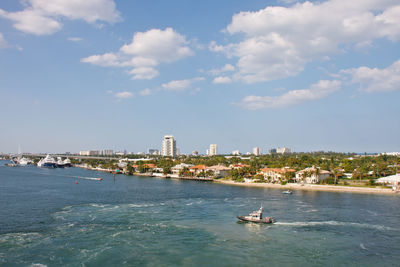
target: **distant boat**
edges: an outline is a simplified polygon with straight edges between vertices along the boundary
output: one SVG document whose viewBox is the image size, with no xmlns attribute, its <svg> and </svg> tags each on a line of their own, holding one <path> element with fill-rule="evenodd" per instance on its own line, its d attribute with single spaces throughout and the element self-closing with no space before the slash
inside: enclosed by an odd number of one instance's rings
<svg viewBox="0 0 400 267">
<path fill-rule="evenodd" d="M 14 165 L 18 167 L 21 166 L 25 166 L 29 164 L 30 162 L 31 161 L 24 157 L 22 157 L 19 155 L 20 156 L 12 157 L 13 166 Z"/>
<path fill-rule="evenodd" d="M 65 163 L 64 162 L 61 158 L 62 157 L 57 157 L 56 167 L 59 168 L 64 168 L 65 167 Z"/>
<path fill-rule="evenodd" d="M 64 166 L 67 167 L 72 167 L 71 160 L 68 158 L 67 157 L 64 161 Z"/>
<path fill-rule="evenodd" d="M 266 224 L 274 223 L 274 219 L 271 217 L 265 217 L 264 219 L 262 215 L 263 209 L 262 205 L 258 211 L 254 211 L 248 215 L 241 216 L 237 216 L 238 219 L 242 221 L 248 222 L 261 223 L 268 223 Z"/>
<path fill-rule="evenodd" d="M 281 192 L 284 194 L 291 194 L 294 192 L 290 190 L 286 190 L 286 191 Z"/>
<path fill-rule="evenodd" d="M 56 166 L 56 160 L 55 162 L 54 158 L 50 157 L 50 155 L 47 155 L 46 157 L 40 160 L 37 164 L 38 167 L 40 167 L 55 168 Z"/>
</svg>

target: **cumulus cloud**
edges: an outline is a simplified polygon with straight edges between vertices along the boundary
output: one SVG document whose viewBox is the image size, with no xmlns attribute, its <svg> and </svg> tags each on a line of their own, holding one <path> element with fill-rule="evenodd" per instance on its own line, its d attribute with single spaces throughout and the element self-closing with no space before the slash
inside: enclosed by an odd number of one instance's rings
<svg viewBox="0 0 400 267">
<path fill-rule="evenodd" d="M 161 86 L 164 90 L 171 91 L 182 91 L 187 89 L 191 87 L 193 83 L 197 82 L 198 81 L 202 81 L 206 79 L 203 77 L 197 77 L 192 79 L 178 80 L 174 80 L 167 83 L 162 84 Z"/>
<path fill-rule="evenodd" d="M 170 63 L 190 56 L 194 54 L 188 45 L 189 43 L 186 39 L 186 37 L 178 33 L 171 28 L 167 28 L 164 30 L 154 29 L 144 32 L 138 32 L 134 34 L 131 42 L 122 46 L 118 52 L 112 52 L 101 55 L 94 55 L 81 59 L 81 62 L 88 63 L 105 67 L 131 67 L 132 69 L 128 73 L 132 74 L 132 79 L 151 79 L 159 75 L 158 71 L 155 67 L 162 63 Z"/>
<path fill-rule="evenodd" d="M 148 88 L 147 88 L 143 90 L 138 93 L 142 96 L 146 96 L 152 94 L 152 91 Z"/>
<path fill-rule="evenodd" d="M 159 74 L 159 72 L 155 69 L 151 67 L 137 67 L 128 72 L 128 73 L 132 75 L 132 79 L 134 80 L 141 79 L 146 79 L 148 80 L 153 79 L 153 78 L 158 76 Z"/>
<path fill-rule="evenodd" d="M 341 81 L 335 80 L 331 81 L 327 80 L 320 80 L 320 81 L 312 85 L 307 89 L 296 90 L 290 91 L 286 93 L 279 96 L 255 96 L 251 95 L 246 97 L 239 103 L 234 103 L 246 109 L 253 110 L 269 108 L 281 108 L 291 106 L 302 103 L 319 99 L 323 98 L 339 90 L 341 86 Z"/>
<path fill-rule="evenodd" d="M 0 9 L 0 16 L 13 21 L 15 28 L 26 33 L 37 35 L 49 35 L 59 31 L 62 27 L 61 21 L 66 19 L 73 20 L 83 20 L 92 24 L 104 21 L 104 22 L 113 23 L 119 21 L 121 18 L 113 0 L 89 0 L 81 1 L 59 0 L 54 0 L 50 1 L 46 0 L 27 0 L 25 10 L 14 12 L 8 12 Z"/>
<path fill-rule="evenodd" d="M 342 70 L 339 72 L 346 77 L 344 78 L 350 77 L 350 82 L 354 84 L 358 84 L 360 86 L 359 90 L 366 92 L 374 92 L 391 91 L 400 90 L 400 59 L 388 67 L 383 69 L 375 68 L 371 68 L 364 66 L 357 68 Z"/>
<path fill-rule="evenodd" d="M 232 82 L 231 78 L 230 78 L 226 76 L 219 76 L 215 78 L 212 83 L 217 84 L 227 84 Z"/>
<path fill-rule="evenodd" d="M 152 29 L 146 32 L 139 32 L 135 33 L 131 43 L 123 46 L 119 49 L 126 54 L 137 56 L 142 58 L 151 59 L 162 62 L 172 62 L 188 56 L 194 55 L 192 51 L 187 45 L 188 43 L 185 37 L 176 32 L 171 28 L 167 28 L 164 30 L 156 29 Z"/>
<path fill-rule="evenodd" d="M 3 36 L 2 32 L 1 34 L 0 32 L 0 49 L 8 47 L 8 43 L 7 42 Z"/>
<path fill-rule="evenodd" d="M 296 75 L 302 71 L 307 63 L 316 59 L 322 59 L 328 55 L 340 52 L 345 45 L 353 48 L 369 46 L 374 39 L 384 38 L 394 41 L 400 40 L 400 6 L 397 0 L 356 0 L 352 1 L 344 0 L 329 0 L 315 3 L 310 2 L 298 3 L 288 7 L 276 6 L 269 6 L 256 12 L 241 12 L 232 16 L 232 22 L 226 27 L 226 32 L 232 35 L 241 34 L 241 42 L 222 45 L 212 41 L 209 46 L 210 51 L 225 53 L 229 59 L 233 57 L 238 59 L 236 66 L 238 70 L 233 77 L 238 80 L 248 83 L 267 81 Z"/>
<path fill-rule="evenodd" d="M 125 99 L 130 98 L 134 96 L 133 93 L 132 93 L 128 91 L 122 91 L 124 92 L 119 92 L 115 93 L 115 96 L 116 98 L 122 100 L 120 99 Z"/>
<path fill-rule="evenodd" d="M 235 69 L 235 67 L 233 65 L 229 64 L 225 64 L 222 68 L 218 69 L 212 69 L 207 72 L 209 73 L 216 76 L 217 75 L 219 75 L 223 73 L 230 72 L 234 71 Z"/>
</svg>

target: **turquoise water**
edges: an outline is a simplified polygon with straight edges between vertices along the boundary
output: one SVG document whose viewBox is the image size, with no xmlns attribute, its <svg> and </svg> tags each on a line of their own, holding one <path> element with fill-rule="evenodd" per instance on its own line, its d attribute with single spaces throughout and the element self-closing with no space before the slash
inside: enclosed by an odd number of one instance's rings
<svg viewBox="0 0 400 267">
<path fill-rule="evenodd" d="M 12 168 L 3 166 L 5 162 L 0 162 L 0 266 L 7 266 L 164 266 L 260 266 L 271 265 L 294 266 L 399 266 L 400 256 L 398 249 L 400 242 L 400 196 L 297 191 L 292 195 L 281 194 L 281 190 L 239 187 L 200 182 L 118 175 L 114 182 L 113 175 L 74 168 L 66 169 L 44 169 L 33 167 Z M 265 215 L 275 217 L 278 222 L 272 225 L 262 225 L 237 222 L 236 215 L 245 214 L 259 208 L 260 204 L 264 205 Z M 103 181 L 89 180 L 85 177 L 103 177 Z"/>
</svg>

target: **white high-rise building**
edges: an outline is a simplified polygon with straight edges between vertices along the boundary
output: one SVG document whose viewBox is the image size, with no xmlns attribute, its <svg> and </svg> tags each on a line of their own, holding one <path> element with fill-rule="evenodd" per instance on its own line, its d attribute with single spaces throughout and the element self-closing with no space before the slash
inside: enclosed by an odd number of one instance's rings
<svg viewBox="0 0 400 267">
<path fill-rule="evenodd" d="M 165 135 L 162 144 L 161 154 L 162 156 L 166 156 L 175 157 L 177 154 L 176 141 L 172 135 Z"/>
<path fill-rule="evenodd" d="M 260 148 L 258 147 L 254 147 L 253 149 L 253 153 L 255 156 L 259 156 L 260 154 Z"/>
<path fill-rule="evenodd" d="M 240 151 L 238 150 L 234 150 L 234 152 L 233 150 L 231 154 L 234 155 L 240 155 Z"/>
<path fill-rule="evenodd" d="M 209 156 L 213 156 L 218 154 L 218 149 L 217 144 L 210 144 L 209 152 L 208 154 Z"/>
<path fill-rule="evenodd" d="M 281 154 L 287 154 L 291 153 L 291 149 L 290 148 L 282 147 L 278 147 L 276 151 L 276 153 Z"/>
</svg>

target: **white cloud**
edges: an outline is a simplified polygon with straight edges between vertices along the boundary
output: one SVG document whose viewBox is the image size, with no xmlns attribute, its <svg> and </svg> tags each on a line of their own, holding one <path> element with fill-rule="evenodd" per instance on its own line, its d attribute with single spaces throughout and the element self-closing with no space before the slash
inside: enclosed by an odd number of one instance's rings
<svg viewBox="0 0 400 267">
<path fill-rule="evenodd" d="M 31 4 L 33 9 L 40 11 L 50 16 L 61 16 L 73 20 L 81 19 L 89 23 L 95 23 L 98 21 L 104 21 L 110 23 L 114 23 L 121 20 L 120 13 L 116 10 L 116 6 L 113 0 L 87 0 L 83 1 L 71 0 L 28 0 Z"/>
<path fill-rule="evenodd" d="M 222 68 L 218 69 L 212 69 L 209 71 L 207 72 L 209 73 L 216 76 L 216 75 L 220 75 L 221 73 L 230 72 L 234 71 L 235 69 L 235 67 L 233 65 L 229 64 L 225 64 Z"/>
<path fill-rule="evenodd" d="M 78 37 L 68 37 L 67 39 L 70 41 L 75 42 L 79 42 L 83 40 L 82 38 Z"/>
<path fill-rule="evenodd" d="M 174 80 L 167 83 L 162 84 L 161 86 L 164 90 L 171 91 L 182 91 L 187 89 L 191 87 L 193 83 L 197 82 L 198 81 L 202 81 L 206 79 L 203 77 L 197 77 L 192 79 L 178 80 Z"/>
<path fill-rule="evenodd" d="M 174 80 L 167 83 L 162 84 L 162 88 L 166 90 L 177 90 L 175 91 L 183 90 L 187 89 L 191 84 L 192 83 L 191 80 Z"/>
<path fill-rule="evenodd" d="M 116 66 L 121 66 L 122 64 L 118 55 L 114 53 L 105 53 L 107 54 L 99 55 L 94 55 L 84 58 L 83 57 L 80 61 L 84 63 L 89 63 L 105 67 Z"/>
<path fill-rule="evenodd" d="M 94 55 L 81 59 L 81 62 L 88 63 L 105 67 L 134 67 L 129 73 L 133 75 L 133 79 L 151 79 L 159 75 L 159 74 L 155 67 L 162 63 L 170 63 L 192 55 L 193 55 L 193 52 L 188 45 L 186 37 L 176 32 L 171 27 L 164 30 L 156 29 L 152 29 L 146 32 L 138 32 L 134 34 L 131 43 L 122 46 L 118 52 L 107 53 L 102 55 Z"/>
<path fill-rule="evenodd" d="M 171 62 L 193 55 L 192 50 L 186 46 L 188 43 L 185 37 L 176 32 L 171 28 L 167 28 L 164 30 L 156 29 L 152 29 L 146 32 L 139 32 L 135 33 L 131 43 L 123 46 L 120 50 L 126 54 L 155 60 L 161 62 Z"/>
<path fill-rule="evenodd" d="M 2 32 L 1 34 L 0 32 L 0 49 L 6 48 L 8 47 L 8 43 L 7 42 L 3 36 Z"/>
<path fill-rule="evenodd" d="M 31 9 L 27 9 L 22 11 L 9 13 L 4 11 L 0 9 L 0 16 L 4 17 L 11 20 L 15 22 L 13 26 L 17 29 L 23 32 L 36 35 L 49 35 L 54 33 L 58 31 L 62 28 L 62 24 L 56 20 L 52 18 L 44 16 L 39 12 L 35 10 Z"/>
<path fill-rule="evenodd" d="M 134 96 L 133 93 L 132 93 L 128 91 L 122 91 L 124 92 L 119 92 L 115 94 L 115 97 L 119 99 L 123 99 L 130 98 Z"/>
<path fill-rule="evenodd" d="M 13 26 L 17 29 L 26 33 L 37 35 L 47 35 L 52 34 L 60 30 L 62 27 L 61 21 L 64 19 L 77 20 L 83 20 L 89 23 L 96 23 L 99 21 L 103 21 L 111 23 L 117 22 L 121 19 L 119 13 L 115 8 L 115 4 L 113 0 L 87 0 L 83 1 L 59 0 L 54 0 L 50 1 L 46 0 L 27 0 L 25 9 L 21 11 L 13 12 L 8 12 L 0 9 L 0 16 L 11 20 L 15 22 Z"/>
<path fill-rule="evenodd" d="M 345 75 L 349 75 L 351 79 L 351 83 L 358 84 L 360 85 L 359 91 L 370 92 L 391 91 L 400 90 L 400 59 L 388 67 L 384 69 L 375 68 L 371 68 L 363 66 L 362 67 L 343 70 L 340 71 L 340 73 Z"/>
<path fill-rule="evenodd" d="M 227 84 L 232 82 L 231 78 L 230 78 L 226 76 L 219 76 L 215 78 L 212 83 L 217 84 Z"/>
<path fill-rule="evenodd" d="M 152 91 L 148 88 L 147 88 L 143 90 L 138 93 L 142 96 L 146 96 L 152 94 Z"/>
<path fill-rule="evenodd" d="M 220 45 L 214 42 L 210 43 L 209 47 L 211 51 L 225 53 L 228 58 L 234 57 L 238 58 L 237 65 L 238 69 L 233 78 L 249 83 L 259 82 L 298 75 L 307 63 L 316 59 L 322 59 L 329 55 L 340 52 L 345 45 L 351 47 L 364 47 L 379 38 L 385 38 L 395 41 L 400 40 L 400 6 L 397 0 L 356 0 L 352 1 L 344 0 L 329 0 L 315 3 L 310 2 L 298 3 L 289 7 L 273 6 L 254 12 L 241 12 L 232 16 L 232 21 L 225 30 L 230 34 L 243 34 L 242 41 L 225 45 Z"/>
<path fill-rule="evenodd" d="M 137 67 L 139 68 L 135 68 L 128 72 L 133 75 L 132 78 L 133 80 L 142 79 L 146 79 L 148 80 L 153 79 L 153 78 L 158 76 L 159 74 L 159 72 L 155 69 L 151 67 Z"/>
<path fill-rule="evenodd" d="M 317 83 L 311 85 L 309 89 L 296 90 L 290 91 L 282 95 L 278 96 L 253 96 L 253 95 L 245 97 L 241 102 L 235 104 L 247 109 L 254 110 L 258 109 L 271 108 L 281 108 L 319 99 L 323 98 L 334 92 L 338 91 L 341 86 L 341 82 L 337 80 L 330 81 L 328 80 L 321 80 Z"/>
</svg>

